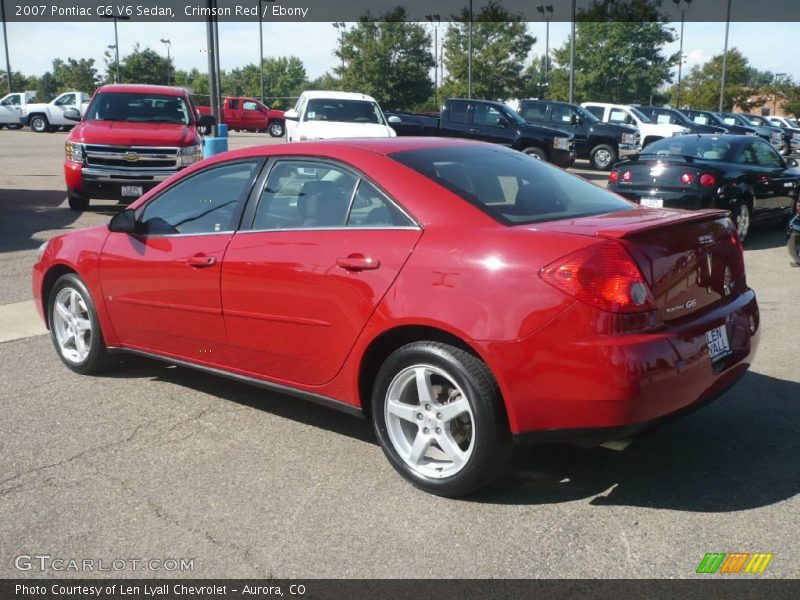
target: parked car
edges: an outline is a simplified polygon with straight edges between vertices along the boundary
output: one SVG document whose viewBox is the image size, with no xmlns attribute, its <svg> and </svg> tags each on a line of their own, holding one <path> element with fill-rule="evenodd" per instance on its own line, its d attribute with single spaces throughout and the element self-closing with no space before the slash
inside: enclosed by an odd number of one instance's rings
<svg viewBox="0 0 800 600">
<path fill-rule="evenodd" d="M 395 137 L 395 132 L 389 125 L 383 112 L 375 99 L 365 94 L 333 91 L 307 91 L 300 96 L 294 108 L 285 112 L 287 142 L 328 139 L 381 137 Z"/>
<path fill-rule="evenodd" d="M 695 123 L 703 125 L 710 125 L 724 129 L 726 133 L 740 135 L 756 135 L 756 131 L 753 127 L 734 124 L 725 123 L 718 114 L 710 111 L 691 109 L 681 109 L 680 111 Z"/>
<path fill-rule="evenodd" d="M 545 100 L 520 100 L 518 113 L 526 122 L 561 130 L 574 136 L 576 157 L 589 160 L 594 168 L 608 171 L 617 160 L 639 152 L 641 148 L 639 131 L 634 127 L 620 124 L 602 122 L 579 105 Z"/>
<path fill-rule="evenodd" d="M 72 108 L 83 114 L 91 97 L 87 93 L 73 91 L 61 94 L 48 103 L 38 103 L 28 104 L 21 109 L 21 122 L 23 126 L 29 126 L 32 131 L 39 133 L 52 132 L 61 127 L 73 127 L 75 122 L 65 117 L 64 113 L 66 109 Z"/>
<path fill-rule="evenodd" d="M 765 126 L 750 119 L 741 113 L 724 112 L 718 113 L 723 122 L 727 125 L 736 125 L 750 127 L 756 132 L 756 134 L 769 143 L 780 152 L 783 148 L 783 134 L 782 130 L 769 124 Z"/>
<path fill-rule="evenodd" d="M 796 160 L 784 158 L 769 144 L 758 136 L 706 135 L 683 136 L 662 140 L 653 144 L 632 160 L 618 163 L 610 173 L 608 189 L 644 206 L 654 208 L 708 209 L 713 208 L 730 210 L 740 240 L 744 241 L 748 235 L 752 221 L 787 213 L 793 206 L 800 189 L 800 170 Z"/>
<path fill-rule="evenodd" d="M 581 105 L 601 121 L 609 123 L 620 123 L 635 126 L 639 130 L 642 140 L 642 148 L 657 140 L 683 134 L 689 131 L 686 127 L 665 123 L 657 123 L 652 121 L 634 106 L 593 102 L 585 102 Z"/>
<path fill-rule="evenodd" d="M 727 129 L 716 125 L 696 123 L 679 111 L 672 108 L 648 106 L 636 106 L 637 110 L 645 115 L 653 121 L 660 124 L 666 123 L 683 127 L 688 130 L 688 133 L 700 134 L 709 133 L 727 133 Z"/>
<path fill-rule="evenodd" d="M 17 92 L 5 95 L 0 101 L 0 129 L 4 126 L 10 129 L 19 129 L 23 127 L 21 119 L 22 109 L 35 100 L 35 92 Z"/>
<path fill-rule="evenodd" d="M 238 97 L 226 97 L 221 108 L 221 122 L 235 131 L 260 131 L 267 132 L 273 137 L 282 137 L 285 132 L 284 111 L 271 109 L 254 98 Z M 200 115 L 211 115 L 211 108 L 207 106 L 196 106 Z"/>
<path fill-rule="evenodd" d="M 111 84 L 97 89 L 83 118 L 74 106 L 65 110 L 65 118 L 78 123 L 66 140 L 64 169 L 69 205 L 74 210 L 83 210 L 88 207 L 91 198 L 132 201 L 182 169 L 202 159 L 203 139 L 198 129 L 214 123 L 211 116 L 198 117 L 188 92 L 181 88 L 151 85 Z"/>
<path fill-rule="evenodd" d="M 561 130 L 530 124 L 512 109 L 503 103 L 483 100 L 453 98 L 446 100 L 445 107 L 439 118 L 420 114 L 400 113 L 390 113 L 390 119 L 397 119 L 392 125 L 400 136 L 437 136 L 477 140 L 507 146 L 541 160 L 545 160 L 564 168 L 571 166 L 576 158 L 574 136 Z"/>
<path fill-rule="evenodd" d="M 628 435 L 714 399 L 743 376 L 755 356 L 760 333 L 756 294 L 747 287 L 741 246 L 725 211 L 645 210 L 578 177 L 499 145 L 447 139 L 396 138 L 250 147 L 212 157 L 169 180 L 103 225 L 58 236 L 42 245 L 33 272 L 33 293 L 61 361 L 75 373 L 92 374 L 115 365 L 120 352 L 140 354 L 287 393 L 372 420 L 378 441 L 393 467 L 411 483 L 435 495 L 458 496 L 472 492 L 504 471 L 516 441 L 607 440 Z M 697 253 L 712 272 L 697 274 Z"/>
<path fill-rule="evenodd" d="M 800 151 L 800 129 L 794 127 L 784 119 L 750 114 L 744 114 L 747 120 L 757 125 L 774 127 L 780 129 L 783 135 L 783 144 L 780 151 L 784 156 L 788 156 L 795 152 Z"/>
</svg>

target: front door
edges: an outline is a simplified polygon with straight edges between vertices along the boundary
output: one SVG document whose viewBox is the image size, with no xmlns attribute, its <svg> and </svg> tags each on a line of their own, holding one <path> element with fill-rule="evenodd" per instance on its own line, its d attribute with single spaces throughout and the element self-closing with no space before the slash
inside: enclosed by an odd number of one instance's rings
<svg viewBox="0 0 800 600">
<path fill-rule="evenodd" d="M 758 211 L 773 211 L 791 207 L 796 193 L 797 177 L 786 172 L 783 159 L 768 143 L 758 138 L 754 138 L 741 151 L 738 163 L 747 164 L 754 196 L 754 209 Z"/>
<path fill-rule="evenodd" d="M 102 251 L 100 262 L 100 275 L 102 288 L 113 329 L 124 346 L 206 363 L 223 364 L 225 335 L 220 296 L 220 272 L 225 251 L 237 226 L 243 205 L 261 161 L 251 160 L 215 166 L 180 181 L 137 209 L 137 217 L 142 229 L 142 234 L 111 233 Z"/>
<path fill-rule="evenodd" d="M 342 366 L 355 341 L 410 254 L 422 231 L 399 207 L 362 176 L 336 163 L 286 158 L 275 163 L 261 195 L 250 232 L 244 228 L 235 234 L 225 255 L 222 274 L 222 301 L 229 340 L 230 368 L 248 374 L 301 384 L 318 385 L 330 381 Z"/>
</svg>

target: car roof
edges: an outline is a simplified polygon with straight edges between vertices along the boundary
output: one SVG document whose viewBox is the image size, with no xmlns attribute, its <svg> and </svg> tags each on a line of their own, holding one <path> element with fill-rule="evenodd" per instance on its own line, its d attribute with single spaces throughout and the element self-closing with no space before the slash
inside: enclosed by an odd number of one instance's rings
<svg viewBox="0 0 800 600">
<path fill-rule="evenodd" d="M 302 96 L 309 99 L 336 99 L 343 100 L 347 99 L 352 100 L 359 100 L 376 102 L 374 98 L 366 94 L 349 92 L 316 90 L 314 91 L 306 91 L 302 93 Z"/>
<path fill-rule="evenodd" d="M 182 96 L 188 93 L 184 88 L 169 86 L 138 84 L 109 84 L 101 87 L 96 91 L 106 93 L 131 93 L 154 94 L 176 96 Z"/>
</svg>

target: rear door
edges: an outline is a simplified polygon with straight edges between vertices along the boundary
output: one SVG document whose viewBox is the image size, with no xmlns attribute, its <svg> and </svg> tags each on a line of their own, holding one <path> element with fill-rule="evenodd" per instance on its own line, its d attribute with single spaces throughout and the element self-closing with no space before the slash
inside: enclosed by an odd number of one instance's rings
<svg viewBox="0 0 800 600">
<path fill-rule="evenodd" d="M 244 228 L 235 234 L 226 252 L 222 274 L 222 301 L 232 369 L 253 375 L 307 385 L 319 385 L 330 381 L 339 371 L 358 336 L 411 253 L 422 232 L 418 225 L 373 183 L 343 164 L 311 159 L 287 158 L 274 161 L 263 189 L 253 197 L 254 207 L 250 229 Z"/>
</svg>

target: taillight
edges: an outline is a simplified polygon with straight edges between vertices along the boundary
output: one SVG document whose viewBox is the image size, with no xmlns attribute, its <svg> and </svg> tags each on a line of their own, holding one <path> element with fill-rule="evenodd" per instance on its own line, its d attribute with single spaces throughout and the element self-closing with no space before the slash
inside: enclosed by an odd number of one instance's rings
<svg viewBox="0 0 800 600">
<path fill-rule="evenodd" d="M 717 177 L 712 174 L 705 173 L 700 176 L 699 181 L 701 187 L 709 187 L 717 185 Z"/>
<path fill-rule="evenodd" d="M 612 170 L 609 175 L 609 182 L 612 183 L 617 183 L 619 179 L 619 171 L 617 170 Z"/>
<path fill-rule="evenodd" d="M 622 175 L 622 181 L 627 182 L 631 181 L 632 177 L 632 173 L 629 171 L 625 171 Z"/>
<path fill-rule="evenodd" d="M 564 257 L 545 267 L 539 272 L 540 276 L 545 282 L 583 302 L 607 312 L 616 313 L 642 313 L 656 308 L 653 296 L 636 263 L 619 243 L 611 241 L 603 241 L 581 249 Z"/>
<path fill-rule="evenodd" d="M 693 183 L 694 179 L 694 174 L 689 172 L 686 172 L 681 175 L 680 180 L 682 184 L 686 185 L 690 185 Z"/>
</svg>

